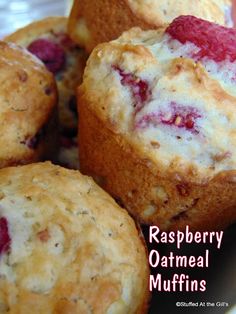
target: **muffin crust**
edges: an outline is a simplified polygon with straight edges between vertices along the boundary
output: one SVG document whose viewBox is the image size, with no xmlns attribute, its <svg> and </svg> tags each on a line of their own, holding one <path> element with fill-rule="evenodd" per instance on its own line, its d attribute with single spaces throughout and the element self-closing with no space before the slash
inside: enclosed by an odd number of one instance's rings
<svg viewBox="0 0 236 314">
<path fill-rule="evenodd" d="M 94 176 L 104 188 L 121 201 L 137 219 L 148 224 L 157 224 L 163 229 L 173 229 L 185 227 L 188 223 L 193 229 L 207 229 L 222 228 L 236 220 L 236 187 L 235 183 L 236 165 L 235 136 L 236 122 L 234 81 L 230 78 L 234 76 L 234 63 L 227 61 L 216 62 L 207 57 L 197 61 L 193 58 L 198 55 L 199 48 L 190 43 L 183 44 L 170 36 L 164 28 L 157 31 L 145 31 L 135 28 L 121 35 L 118 40 L 97 46 L 90 57 L 84 74 L 84 81 L 78 92 L 78 97 L 80 104 L 80 161 L 82 172 Z M 231 72 L 226 70 L 231 67 Z"/>
<path fill-rule="evenodd" d="M 1 104 L 0 115 L 0 168 L 12 165 L 23 164 L 42 160 L 49 157 L 53 158 L 56 149 L 57 113 L 57 94 L 55 82 L 53 76 L 49 73 L 41 62 L 25 50 L 20 48 L 13 44 L 8 44 L 4 42 L 0 42 L 0 64 L 1 68 L 0 79 L 0 100 Z"/>
<path fill-rule="evenodd" d="M 0 289 L 0 303 L 1 313 L 79 313 L 93 313 L 97 314 L 112 313 L 146 313 L 149 298 L 148 285 L 148 277 L 149 273 L 145 249 L 142 239 L 134 223 L 125 210 L 120 208 L 113 199 L 95 184 L 92 179 L 81 175 L 78 171 L 67 170 L 49 163 L 41 163 L 15 168 L 7 168 L 0 171 L 0 185 L 1 189 L 0 212 L 1 224 L 6 227 L 0 229 L 9 235 L 1 235 L 8 243 L 0 252 L 0 272 L 1 276 Z"/>
</svg>

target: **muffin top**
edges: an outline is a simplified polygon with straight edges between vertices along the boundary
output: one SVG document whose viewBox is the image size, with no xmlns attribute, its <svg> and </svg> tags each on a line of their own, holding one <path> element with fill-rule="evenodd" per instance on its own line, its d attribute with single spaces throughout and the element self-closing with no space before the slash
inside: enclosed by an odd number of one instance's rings
<svg viewBox="0 0 236 314">
<path fill-rule="evenodd" d="M 236 169 L 236 94 L 235 89 L 236 61 L 236 30 L 223 27 L 192 16 L 182 16 L 174 20 L 166 29 L 145 31 L 135 28 L 123 34 L 119 39 L 98 46 L 90 56 L 85 72 L 84 81 L 79 91 L 80 97 L 111 130 L 125 138 L 133 147 L 142 154 L 143 158 L 159 165 L 159 171 L 174 173 L 195 182 L 201 182 L 209 179 L 223 171 L 231 171 Z"/>
<path fill-rule="evenodd" d="M 179 15 L 183 15 L 187 14 L 202 18 L 208 20 L 212 22 L 216 22 L 223 25 L 232 26 L 232 20 L 230 16 L 231 6 L 232 5 L 230 0 L 200 0 L 196 2 L 195 0 L 177 0 L 168 0 L 170 1 L 162 0 L 147 0 L 149 1 L 141 0 L 126 0 L 134 14 L 138 17 L 146 21 L 147 23 L 159 26 L 170 22 Z"/>
<path fill-rule="evenodd" d="M 112 198 L 96 185 L 89 177 L 83 176 L 77 171 L 69 170 L 46 162 L 18 167 L 5 168 L 0 171 L 0 297 L 0 313 L 27 313 L 30 307 L 30 313 L 118 313 L 145 313 L 148 300 L 148 269 L 145 248 L 135 224 L 128 214 L 115 203 Z"/>
<path fill-rule="evenodd" d="M 0 102 L 1 106 L 0 113 L 0 166 L 2 167 L 6 164 L 14 164 L 14 160 L 19 161 L 23 155 L 26 160 L 32 154 L 32 150 L 36 148 L 39 139 L 45 126 L 52 114 L 56 106 L 57 98 L 57 93 L 54 79 L 41 62 L 27 51 L 11 43 L 0 42 Z"/>
</svg>

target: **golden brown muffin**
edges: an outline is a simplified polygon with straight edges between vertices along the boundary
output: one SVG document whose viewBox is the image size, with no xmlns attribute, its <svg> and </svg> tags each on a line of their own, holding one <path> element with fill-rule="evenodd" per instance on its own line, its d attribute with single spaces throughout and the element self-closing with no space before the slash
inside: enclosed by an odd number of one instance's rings
<svg viewBox="0 0 236 314">
<path fill-rule="evenodd" d="M 53 77 L 39 60 L 25 50 L 20 48 L 14 44 L 0 42 L 0 102 L 1 106 L 0 113 L 0 168 L 13 165 L 24 164 L 55 157 L 54 156 L 57 146 L 56 136 L 57 132 L 57 98 L 56 85 Z"/>
<path fill-rule="evenodd" d="M 222 228 L 236 221 L 236 96 L 235 89 L 236 57 L 236 30 L 227 28 L 190 16 L 182 16 L 173 21 L 168 28 L 155 31 L 143 31 L 138 28 L 132 29 L 113 42 L 102 44 L 95 48 L 88 60 L 83 82 L 78 92 L 80 121 L 79 130 L 80 163 L 82 172 L 93 176 L 99 180 L 101 185 L 115 197 L 121 200 L 124 205 L 138 220 L 148 224 L 157 224 L 163 229 L 183 228 L 188 224 L 194 229 Z"/>
<path fill-rule="evenodd" d="M 114 39 L 121 35 L 123 31 L 130 29 L 131 27 L 138 26 L 144 29 L 150 29 L 157 28 L 171 22 L 174 18 L 180 15 L 194 15 L 201 18 L 224 25 L 232 26 L 231 11 L 231 0 L 201 0 L 197 1 L 193 0 L 172 0 L 168 1 L 164 0 L 139 0 L 92 0 L 88 1 L 84 0 L 75 0 L 72 9 L 69 19 L 68 32 L 73 40 L 84 47 L 89 53 L 98 43 L 106 42 Z"/>
<path fill-rule="evenodd" d="M 87 56 L 83 49 L 73 43 L 67 35 L 67 17 L 49 17 L 42 20 L 34 22 L 21 29 L 20 29 L 4 38 L 5 41 L 13 42 L 24 47 L 28 48 L 28 50 L 42 60 L 48 68 L 55 76 L 57 83 L 59 94 L 59 115 L 62 132 L 76 135 L 77 123 L 77 116 L 75 94 L 75 89 L 81 82 L 84 68 Z"/>
<path fill-rule="evenodd" d="M 31 314 L 49 314 L 53 313 L 68 314 L 106 314 L 134 313 L 141 314 L 146 313 L 149 299 L 148 285 L 149 271 L 145 248 L 142 238 L 137 229 L 134 222 L 124 209 L 120 208 L 110 196 L 97 186 L 91 178 L 83 176 L 78 172 L 55 166 L 48 162 L 25 166 L 7 168 L 0 171 L 0 286 L 0 314 L 14 314 L 18 313 Z"/>
</svg>

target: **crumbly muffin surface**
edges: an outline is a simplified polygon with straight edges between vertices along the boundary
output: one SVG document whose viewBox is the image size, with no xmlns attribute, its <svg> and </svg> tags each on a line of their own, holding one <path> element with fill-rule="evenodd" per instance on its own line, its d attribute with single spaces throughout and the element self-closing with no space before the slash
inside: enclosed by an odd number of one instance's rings
<svg viewBox="0 0 236 314">
<path fill-rule="evenodd" d="M 83 71 L 87 56 L 83 49 L 76 45 L 69 37 L 67 33 L 67 18 L 63 17 L 49 17 L 42 20 L 34 22 L 10 35 L 3 40 L 10 42 L 14 42 L 28 49 L 33 54 L 38 57 L 55 76 L 59 93 L 59 114 L 62 131 L 76 135 L 77 123 L 77 115 L 75 95 L 75 91 L 78 85 L 81 83 Z"/>
<path fill-rule="evenodd" d="M 53 124 L 57 101 L 57 94 L 54 80 L 52 76 L 41 62 L 25 50 L 13 44 L 8 44 L 4 42 L 0 42 L 0 68 L 1 66 L 0 80 L 0 167 L 17 164 L 25 163 L 35 160 L 40 160 L 40 155 L 42 155 L 41 143 L 44 142 L 51 124 Z M 55 131 L 55 125 L 51 131 L 51 136 Z"/>
<path fill-rule="evenodd" d="M 147 283 L 148 277 L 148 268 L 144 246 L 133 221 L 124 210 L 119 207 L 116 203 L 89 178 L 82 176 L 79 172 L 66 169 L 46 163 L 14 168 L 7 168 L 0 171 L 0 277 L 0 305 L 1 313 L 102 313 L 145 313 L 148 300 Z"/>
<path fill-rule="evenodd" d="M 205 178 L 210 178 L 222 171 L 232 170 L 236 169 L 236 136 L 235 83 L 234 79 L 236 71 L 235 60 L 230 60 L 231 57 L 223 52 L 224 46 L 220 50 L 223 54 L 221 58 L 212 51 L 209 55 L 201 54 L 202 50 L 196 41 L 191 43 L 191 38 L 187 38 L 186 42 L 182 43 L 180 38 L 174 38 L 169 27 L 166 31 L 162 29 L 158 31 L 142 31 L 137 28 L 125 33 L 117 40 L 97 47 L 90 58 L 85 73 L 84 82 L 80 90 L 81 98 L 85 97 L 92 109 L 106 124 L 113 131 L 118 134 L 122 134 L 134 147 L 148 158 L 162 166 L 163 173 L 168 170 L 188 174 L 188 179 L 200 182 Z M 201 29 L 196 29 L 197 37 L 201 33 Z M 203 24 L 207 26 L 212 25 L 204 20 Z M 223 28 L 216 26 L 217 30 Z M 213 31 L 212 40 L 215 35 Z"/>
<path fill-rule="evenodd" d="M 177 1 L 173 0 L 169 1 L 161 0 L 152 0 L 146 1 L 142 0 L 138 1 L 134 0 L 126 0 L 134 14 L 138 17 L 143 19 L 149 23 L 156 24 L 156 21 L 163 21 L 163 23 L 169 23 L 175 18 L 180 15 L 193 15 L 197 17 L 203 18 L 212 22 L 216 22 L 220 24 L 225 25 L 232 26 L 232 20 L 229 19 L 228 14 L 229 9 L 231 6 L 231 1 L 227 0 L 201 0 L 197 2 L 193 0 L 188 0 L 187 2 L 184 0 Z"/>
<path fill-rule="evenodd" d="M 88 1 L 84 0 L 79 0 L 74 2 L 69 18 L 68 25 L 68 31 L 72 39 L 90 52 L 99 44 L 105 42 L 118 38 L 123 32 L 128 30 L 133 27 L 139 27 L 144 30 L 156 29 L 165 26 L 175 18 L 181 15 L 191 15 L 224 25 L 231 27 L 233 26 L 232 15 L 232 4 L 230 0 L 177 0 L 179 1 L 172 0 L 168 1 L 164 0 L 92 0 Z"/>
</svg>

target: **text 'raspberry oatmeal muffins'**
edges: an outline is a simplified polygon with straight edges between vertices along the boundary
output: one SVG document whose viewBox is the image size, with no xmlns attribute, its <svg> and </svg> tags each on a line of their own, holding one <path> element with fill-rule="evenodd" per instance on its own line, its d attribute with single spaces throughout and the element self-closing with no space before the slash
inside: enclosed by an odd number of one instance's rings
<svg viewBox="0 0 236 314">
<path fill-rule="evenodd" d="M 177 0 L 172 0 L 168 1 L 164 0 L 139 0 L 92 0 L 88 1 L 84 0 L 74 0 L 74 2 L 69 19 L 68 30 L 71 37 L 74 41 L 83 46 L 90 52 L 97 44 L 115 39 L 123 33 L 133 27 L 137 26 L 143 29 L 150 29 L 157 28 L 171 22 L 175 18 L 180 15 L 191 15 L 224 25 L 232 26 L 231 9 L 232 4 L 230 0 Z"/>
<path fill-rule="evenodd" d="M 77 115 L 75 94 L 75 90 L 82 80 L 82 76 L 87 56 L 84 50 L 78 46 L 71 40 L 67 34 L 67 17 L 49 17 L 35 22 L 34 22 L 19 30 L 5 37 L 5 41 L 17 43 L 17 44 L 27 48 L 31 53 L 38 57 L 55 76 L 58 88 L 59 96 L 59 113 L 61 128 L 62 132 L 76 135 L 77 123 Z"/>
<path fill-rule="evenodd" d="M 115 197 L 120 200 L 131 213 L 142 222 L 148 224 L 157 224 L 163 229 L 183 228 L 188 224 L 193 229 L 205 229 L 222 228 L 235 221 L 236 217 L 236 95 L 235 91 L 236 81 L 236 30 L 230 29 L 190 16 L 181 16 L 173 21 L 168 28 L 155 31 L 145 31 L 135 28 L 125 33 L 117 40 L 97 46 L 88 60 L 83 83 L 79 89 L 78 95 L 80 106 L 80 130 L 79 135 L 81 171 L 98 179 L 101 185 Z"/>
<path fill-rule="evenodd" d="M 119 207 L 111 197 L 95 184 L 91 178 L 82 176 L 79 172 L 52 165 L 48 162 L 19 167 L 5 168 L 0 171 L 0 277 L 0 304 L 1 314 L 26 313 L 34 314 L 43 313 L 79 314 L 132 313 L 146 313 L 149 298 L 148 285 L 149 269 L 143 240 L 136 227 L 134 222 L 127 212 Z"/>
<path fill-rule="evenodd" d="M 40 61 L 24 49 L 20 48 L 14 44 L 8 44 L 4 42 L 0 42 L 0 102 L 1 106 L 0 113 L 0 168 L 13 165 L 24 164 L 51 158 L 53 158 L 57 149 L 57 94 L 55 81 L 51 74 Z"/>
</svg>

